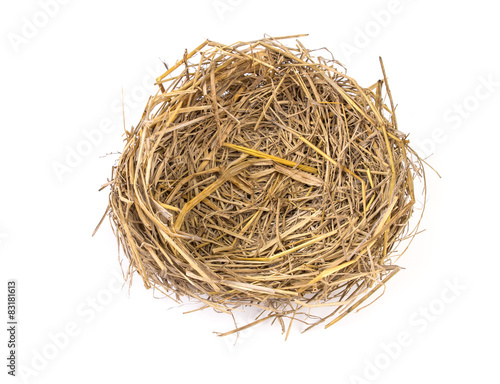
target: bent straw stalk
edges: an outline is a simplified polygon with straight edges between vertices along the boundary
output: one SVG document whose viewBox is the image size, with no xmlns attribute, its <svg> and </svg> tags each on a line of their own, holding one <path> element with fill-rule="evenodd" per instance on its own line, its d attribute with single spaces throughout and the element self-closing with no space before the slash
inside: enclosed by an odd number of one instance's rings
<svg viewBox="0 0 500 384">
<path fill-rule="evenodd" d="M 125 147 L 113 171 L 107 211 L 118 239 L 129 262 L 129 276 L 137 271 L 147 288 L 155 287 L 163 292 L 196 299 L 205 307 L 228 313 L 244 306 L 255 306 L 263 311 L 254 322 L 219 335 L 227 335 L 265 321 L 278 320 L 285 331 L 285 319 L 306 323 L 308 329 L 328 320 L 327 328 L 362 304 L 400 270 L 391 260 L 399 243 L 417 233 L 408 226 L 415 201 L 413 178 L 424 177 L 422 162 L 411 148 L 405 134 L 398 130 L 393 103 L 382 62 L 383 79 L 368 88 L 362 88 L 354 80 L 338 70 L 336 60 L 315 56 L 298 41 L 295 47 L 288 47 L 278 37 L 226 45 L 207 40 L 157 79 L 158 91 L 148 102 L 140 123 L 127 134 Z M 322 318 L 313 312 L 329 306 L 333 311 Z M 386 93 L 390 99 L 390 107 L 384 104 Z"/>
</svg>

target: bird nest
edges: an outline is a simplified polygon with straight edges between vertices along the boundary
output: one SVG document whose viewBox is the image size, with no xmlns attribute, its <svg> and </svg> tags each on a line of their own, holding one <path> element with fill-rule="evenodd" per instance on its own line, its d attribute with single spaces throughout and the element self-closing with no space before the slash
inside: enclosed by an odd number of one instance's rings
<svg viewBox="0 0 500 384">
<path fill-rule="evenodd" d="M 130 272 L 138 272 L 147 288 L 154 287 L 176 299 L 187 296 L 200 302 L 201 306 L 232 314 L 236 308 L 252 306 L 261 310 L 255 321 L 223 334 L 229 334 L 267 320 L 277 320 L 283 327 L 295 320 L 305 323 L 305 330 L 323 322 L 328 327 L 359 306 L 400 270 L 394 263 L 396 245 L 416 234 L 408 225 L 415 203 L 414 178 L 423 176 L 422 162 L 410 147 L 405 134 L 398 130 L 393 102 L 382 64 L 383 79 L 366 89 L 341 71 L 336 60 L 316 56 L 298 41 L 295 47 L 284 46 L 282 39 L 266 38 L 261 40 L 225 45 L 207 40 L 157 79 L 158 92 L 149 99 L 139 124 L 126 134 L 126 144 L 113 171 L 108 211 L 116 234 L 130 263 Z"/>
</svg>

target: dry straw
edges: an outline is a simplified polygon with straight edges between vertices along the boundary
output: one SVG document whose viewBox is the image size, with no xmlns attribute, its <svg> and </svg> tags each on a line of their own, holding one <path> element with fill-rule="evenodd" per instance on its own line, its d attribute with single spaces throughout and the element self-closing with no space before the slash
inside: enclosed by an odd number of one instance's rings
<svg viewBox="0 0 500 384">
<path fill-rule="evenodd" d="M 335 60 L 315 56 L 297 40 L 295 48 L 284 45 L 281 41 L 298 35 L 225 45 L 207 40 L 157 79 L 159 90 L 148 102 L 139 124 L 126 134 L 126 145 L 113 171 L 108 212 L 118 239 L 130 262 L 129 275 L 136 271 L 142 278 L 147 289 L 153 287 L 178 299 L 184 295 L 198 300 L 202 307 L 232 314 L 235 309 L 250 305 L 262 310 L 252 323 L 222 334 L 226 335 L 269 320 L 278 320 L 284 330 L 295 321 L 303 322 L 305 330 L 323 322 L 327 328 L 358 307 L 400 270 L 393 262 L 396 244 L 415 235 L 416 227 L 410 232 L 408 224 L 415 202 L 413 179 L 423 175 L 422 162 L 409 146 L 406 135 L 398 130 L 393 102 L 381 60 L 383 78 L 367 89 L 339 70 Z M 332 310 L 321 317 L 314 312 L 327 307 Z"/>
</svg>

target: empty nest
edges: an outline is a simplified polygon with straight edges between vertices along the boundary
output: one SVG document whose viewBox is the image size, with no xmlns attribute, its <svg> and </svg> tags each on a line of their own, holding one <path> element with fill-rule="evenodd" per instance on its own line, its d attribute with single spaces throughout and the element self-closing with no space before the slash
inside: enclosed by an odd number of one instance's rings
<svg viewBox="0 0 500 384">
<path fill-rule="evenodd" d="M 415 205 L 414 178 L 423 175 L 422 162 L 410 147 L 406 135 L 398 130 L 393 103 L 382 62 L 383 79 L 366 89 L 338 69 L 341 65 L 332 58 L 316 57 L 297 40 L 295 47 L 287 47 L 280 38 L 270 38 L 226 45 L 207 40 L 157 79 L 158 91 L 148 102 L 139 124 L 126 134 L 125 147 L 113 171 L 108 212 L 116 234 L 130 263 L 129 273 L 138 272 L 147 288 L 155 287 L 176 300 L 183 296 L 198 300 L 203 308 L 211 307 L 218 311 L 233 314 L 235 309 L 251 306 L 261 309 L 255 321 L 222 334 L 226 335 L 267 320 L 278 321 L 284 330 L 293 320 L 303 322 L 303 331 L 323 322 L 328 327 L 362 304 L 400 270 L 394 263 L 396 245 L 404 239 L 413 238 L 416 228 L 410 231 L 408 224 Z"/>
</svg>

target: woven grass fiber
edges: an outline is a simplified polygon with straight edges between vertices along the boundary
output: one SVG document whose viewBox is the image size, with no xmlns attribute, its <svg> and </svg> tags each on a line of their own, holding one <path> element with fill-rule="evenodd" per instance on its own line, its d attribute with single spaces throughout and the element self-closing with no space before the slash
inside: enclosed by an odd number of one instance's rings
<svg viewBox="0 0 500 384">
<path fill-rule="evenodd" d="M 406 249 L 395 252 L 402 240 L 413 239 L 418 223 L 410 230 L 409 223 L 415 204 L 414 178 L 424 178 L 422 161 L 410 147 L 407 135 L 398 130 L 394 106 L 382 61 L 381 79 L 367 89 L 358 85 L 333 58 L 324 58 L 305 48 L 298 40 L 290 47 L 283 40 L 303 36 L 297 35 L 224 45 L 208 40 L 180 60 L 157 79 L 158 92 L 149 99 L 140 122 L 126 133 L 124 148 L 113 170 L 108 211 L 115 233 L 129 262 L 129 278 L 135 271 L 140 275 L 146 288 L 155 288 L 177 301 L 187 297 L 199 301 L 201 307 L 230 314 L 251 305 L 261 311 L 254 321 L 219 335 L 227 335 L 266 321 L 279 323 L 287 336 L 293 321 L 300 322 L 302 332 L 321 323 L 329 327 L 362 304 L 401 269 L 393 263 Z"/>
</svg>

